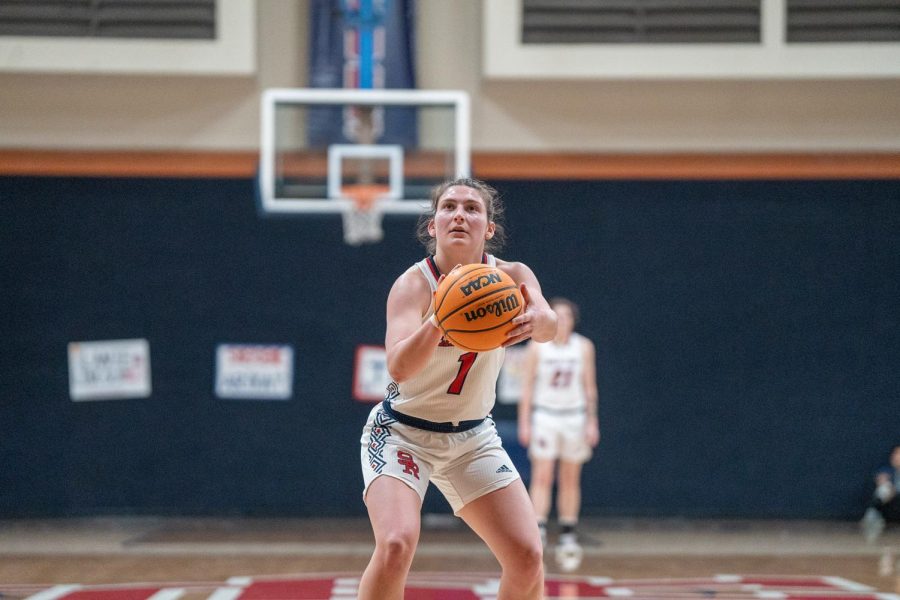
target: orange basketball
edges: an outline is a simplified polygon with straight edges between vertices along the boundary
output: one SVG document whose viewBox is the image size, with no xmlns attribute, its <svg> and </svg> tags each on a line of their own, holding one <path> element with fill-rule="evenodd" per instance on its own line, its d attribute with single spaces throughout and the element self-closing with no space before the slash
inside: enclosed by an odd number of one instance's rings
<svg viewBox="0 0 900 600">
<path fill-rule="evenodd" d="M 471 351 L 488 351 L 499 347 L 506 339 L 506 333 L 515 327 L 510 321 L 524 310 L 524 301 L 516 282 L 500 269 L 483 264 L 470 264 L 452 270 L 440 284 L 435 295 L 435 316 L 446 340 L 462 350 Z"/>
</svg>

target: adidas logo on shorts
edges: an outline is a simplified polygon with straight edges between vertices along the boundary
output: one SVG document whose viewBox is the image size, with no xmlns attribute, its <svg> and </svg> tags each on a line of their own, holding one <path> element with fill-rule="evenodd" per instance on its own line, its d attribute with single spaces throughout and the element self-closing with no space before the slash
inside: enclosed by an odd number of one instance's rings
<svg viewBox="0 0 900 600">
<path fill-rule="evenodd" d="M 504 464 L 499 468 L 497 469 L 496 473 L 510 473 L 512 472 L 510 468 Z"/>
</svg>

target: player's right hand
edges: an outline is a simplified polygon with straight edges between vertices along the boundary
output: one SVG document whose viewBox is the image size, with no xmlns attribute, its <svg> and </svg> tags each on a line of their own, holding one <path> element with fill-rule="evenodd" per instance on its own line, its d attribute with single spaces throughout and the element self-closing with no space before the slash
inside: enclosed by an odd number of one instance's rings
<svg viewBox="0 0 900 600">
<path fill-rule="evenodd" d="M 529 446 L 531 434 L 531 429 L 530 424 L 526 423 L 527 424 L 520 424 L 518 428 L 518 438 L 520 445 L 526 448 Z"/>
</svg>

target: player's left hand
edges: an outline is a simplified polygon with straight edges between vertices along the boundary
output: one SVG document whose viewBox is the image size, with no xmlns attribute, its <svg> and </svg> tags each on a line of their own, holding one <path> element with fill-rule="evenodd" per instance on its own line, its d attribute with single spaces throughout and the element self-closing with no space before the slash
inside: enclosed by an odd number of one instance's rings
<svg viewBox="0 0 900 600">
<path fill-rule="evenodd" d="M 514 318 L 512 322 L 516 327 L 509 331 L 507 335 L 507 339 L 502 345 L 502 347 L 507 347 L 526 340 L 530 338 L 534 329 L 533 325 L 534 313 L 533 304 L 531 303 L 530 294 L 526 285 L 523 283 L 519 285 L 524 302 L 524 309 L 521 314 Z"/>
</svg>

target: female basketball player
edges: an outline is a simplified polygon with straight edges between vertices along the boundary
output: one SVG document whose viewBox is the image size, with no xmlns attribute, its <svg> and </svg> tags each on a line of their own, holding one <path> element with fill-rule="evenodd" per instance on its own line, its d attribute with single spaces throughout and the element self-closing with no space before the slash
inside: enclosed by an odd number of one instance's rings
<svg viewBox="0 0 900 600">
<path fill-rule="evenodd" d="M 495 387 L 505 348 L 479 353 L 463 352 L 444 341 L 432 317 L 432 297 L 440 279 L 457 265 L 483 262 L 497 266 L 518 282 L 527 306 L 515 320 L 504 347 L 530 338 L 545 342 L 555 337 L 557 318 L 541 294 L 540 285 L 530 268 L 521 263 L 502 261 L 487 253 L 502 239 L 501 206 L 495 190 L 481 181 L 464 178 L 445 183 L 432 190 L 431 212 L 420 221 L 419 236 L 433 255 L 413 265 L 396 280 L 387 299 L 386 347 L 388 370 L 393 379 L 384 402 L 373 409 L 363 432 L 361 454 L 365 484 L 364 497 L 375 537 L 375 550 L 360 582 L 359 599 L 401 599 L 420 533 L 420 508 L 429 480 L 439 488 L 454 510 L 487 544 L 503 568 L 498 599 L 523 600 L 543 597 L 542 545 L 529 496 L 488 415 L 495 401 Z"/>
<path fill-rule="evenodd" d="M 530 492 L 542 537 L 546 542 L 546 523 L 550 508 L 556 462 L 559 461 L 557 510 L 560 526 L 560 536 L 555 555 L 559 566 L 565 571 L 576 570 L 581 563 L 582 552 L 575 531 L 580 511 L 581 497 L 580 481 L 582 466 L 591 457 L 592 449 L 599 441 L 599 428 L 597 414 L 597 390 L 595 370 L 595 348 L 590 340 L 574 332 L 578 314 L 577 305 L 563 298 L 553 298 L 549 303 L 558 316 L 558 330 L 553 341 L 545 344 L 531 343 L 527 347 L 523 376 L 523 388 L 519 406 L 519 442 L 528 449 L 532 470 Z"/>
</svg>

